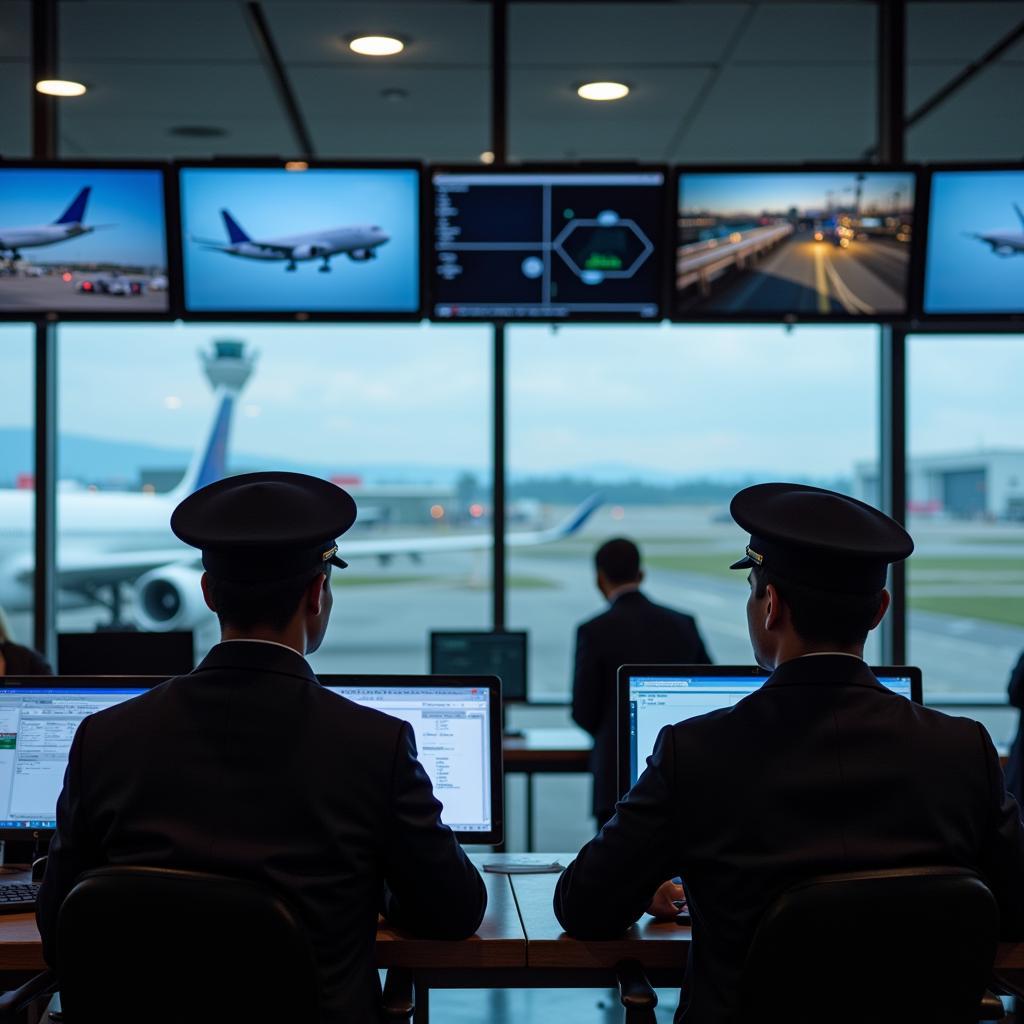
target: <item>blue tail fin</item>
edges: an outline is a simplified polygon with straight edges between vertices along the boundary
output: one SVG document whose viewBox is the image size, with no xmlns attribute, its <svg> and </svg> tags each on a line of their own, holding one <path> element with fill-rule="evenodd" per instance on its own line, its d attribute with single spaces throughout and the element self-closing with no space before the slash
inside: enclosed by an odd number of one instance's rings
<svg viewBox="0 0 1024 1024">
<path fill-rule="evenodd" d="M 57 224 L 80 223 L 84 220 L 85 211 L 91 190 L 91 186 L 85 186 L 81 190 L 64 212 L 54 223 Z"/>
<path fill-rule="evenodd" d="M 1021 223 L 1022 229 L 1024 229 L 1024 212 L 1018 204 L 1014 204 L 1014 208 L 1019 218 Z"/>
<path fill-rule="evenodd" d="M 223 393 L 221 403 L 206 447 L 197 466 L 191 489 L 196 490 L 225 477 L 229 436 L 234 402 L 234 396 L 229 393 Z"/>
<path fill-rule="evenodd" d="M 226 209 L 222 209 L 221 214 L 229 237 L 229 241 L 233 244 L 249 241 L 250 237 L 245 232 L 237 223 Z"/>
</svg>

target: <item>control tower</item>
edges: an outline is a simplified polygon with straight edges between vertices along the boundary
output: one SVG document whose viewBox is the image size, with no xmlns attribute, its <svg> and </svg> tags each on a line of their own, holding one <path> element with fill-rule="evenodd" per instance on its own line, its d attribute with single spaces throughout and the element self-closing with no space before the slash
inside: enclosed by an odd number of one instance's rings
<svg viewBox="0 0 1024 1024">
<path fill-rule="evenodd" d="M 233 339 L 217 339 L 212 342 L 211 350 L 199 350 L 199 356 L 206 376 L 214 392 L 221 388 L 233 393 L 235 397 L 241 392 L 254 370 L 258 353 L 246 354 L 244 341 Z"/>
</svg>

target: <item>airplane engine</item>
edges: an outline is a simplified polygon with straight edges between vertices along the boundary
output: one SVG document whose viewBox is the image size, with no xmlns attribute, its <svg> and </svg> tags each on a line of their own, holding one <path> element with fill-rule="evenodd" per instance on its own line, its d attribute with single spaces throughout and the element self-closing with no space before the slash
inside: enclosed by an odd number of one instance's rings
<svg viewBox="0 0 1024 1024">
<path fill-rule="evenodd" d="M 297 260 L 302 260 L 313 259 L 324 256 L 327 252 L 327 247 L 315 244 L 308 244 L 295 247 L 292 251 L 292 259 Z"/>
<path fill-rule="evenodd" d="M 358 249 L 349 252 L 348 255 L 350 259 L 357 262 L 368 261 L 376 258 L 376 254 L 372 250 L 366 249 Z"/>
<path fill-rule="evenodd" d="M 143 630 L 157 632 L 194 629 L 203 619 L 211 614 L 204 601 L 200 586 L 201 570 L 182 565 L 171 565 L 150 571 L 139 578 L 134 585 L 134 612 L 138 625 Z"/>
</svg>

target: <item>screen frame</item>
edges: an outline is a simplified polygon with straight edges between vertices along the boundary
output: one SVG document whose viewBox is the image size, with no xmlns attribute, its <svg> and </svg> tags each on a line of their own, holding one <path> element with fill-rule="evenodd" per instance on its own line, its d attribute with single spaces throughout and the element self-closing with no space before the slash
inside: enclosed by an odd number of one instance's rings
<svg viewBox="0 0 1024 1024">
<path fill-rule="evenodd" d="M 919 176 L 922 206 L 919 259 L 916 286 L 914 319 L 916 324 L 964 325 L 965 329 L 973 325 L 1006 325 L 1010 330 L 1014 324 L 1018 333 L 1024 318 L 1024 310 L 1017 312 L 952 312 L 932 313 L 925 310 L 925 286 L 928 270 L 928 239 L 930 234 L 932 189 L 933 178 L 936 173 L 951 172 L 987 172 L 1012 171 L 1024 175 L 1024 163 L 1002 162 L 969 163 L 965 162 L 942 162 L 928 164 L 922 167 Z M 915 240 L 919 236 L 915 228 Z"/>
<path fill-rule="evenodd" d="M 81 675 L 12 675 L 0 678 L 0 691 L 11 689 L 55 689 L 60 690 L 83 689 L 137 689 L 144 692 L 166 681 L 170 676 Z M 40 828 L 0 828 L 0 840 L 7 842 L 22 842 L 47 843 L 56 829 Z M 140 683 L 144 685 L 128 685 Z"/>
<path fill-rule="evenodd" d="M 163 190 L 162 203 L 166 274 L 168 281 L 166 310 L 158 312 L 138 312 L 129 307 L 99 311 L 67 311 L 22 309 L 13 311 L 0 310 L 0 322 L 29 322 L 42 320 L 48 323 L 73 322 L 167 322 L 177 319 L 183 295 L 176 265 L 180 249 L 175 206 L 172 199 L 173 177 L 170 162 L 158 160 L 129 160 L 0 158 L 0 169 L 31 170 L 35 169 L 90 170 L 157 171 L 161 176 Z"/>
<path fill-rule="evenodd" d="M 143 630 L 79 631 L 73 630 L 65 631 L 56 632 L 56 661 L 58 673 L 62 676 L 73 676 L 77 673 L 63 671 L 62 660 L 68 653 L 66 649 L 62 652 L 62 647 L 74 647 L 83 642 L 87 646 L 101 646 L 101 637 L 114 644 L 141 637 L 153 637 L 168 638 L 160 641 L 168 646 L 177 645 L 182 653 L 188 648 L 190 652 L 191 667 L 173 675 L 187 674 L 195 669 L 194 638 L 194 630 L 148 631 Z M 160 678 L 172 678 L 171 673 Z M 0 688 L 2 688 L 2 678 L 0 678 Z M 144 640 L 143 643 L 155 642 Z"/>
<path fill-rule="evenodd" d="M 508 697 L 502 692 L 502 706 L 512 705 L 529 704 L 529 673 L 528 658 L 529 650 L 527 630 L 432 630 L 429 634 L 429 662 L 431 675 L 440 675 L 446 678 L 457 678 L 457 676 L 436 670 L 437 642 L 444 638 L 459 637 L 501 636 L 520 640 L 523 657 L 523 698 Z"/>
<path fill-rule="evenodd" d="M 812 162 L 797 164 L 677 164 L 672 166 L 671 211 L 670 216 L 673 258 L 666 265 L 666 285 L 668 297 L 667 318 L 673 323 L 686 324 L 719 323 L 794 324 L 859 323 L 891 324 L 908 322 L 916 316 L 923 253 L 921 228 L 927 208 L 922 202 L 922 168 L 920 164 L 905 162 L 885 166 L 863 162 Z M 723 313 L 691 311 L 683 314 L 678 308 L 675 281 L 675 255 L 678 244 L 678 197 L 682 176 L 690 174 L 748 174 L 861 173 L 909 173 L 914 180 L 913 223 L 908 259 L 905 309 L 901 312 L 865 314 L 834 313 L 822 314 L 772 312 L 768 311 Z"/>
<path fill-rule="evenodd" d="M 671 294 L 666 288 L 671 260 L 667 259 L 667 246 L 674 245 L 674 231 L 670 233 L 673 196 L 670 187 L 674 170 L 670 164 L 654 162 L 635 163 L 608 161 L 535 162 L 495 164 L 442 163 L 426 165 L 424 175 L 426 225 L 423 233 L 424 251 L 422 262 L 425 274 L 425 315 L 432 323 L 447 324 L 470 323 L 527 323 L 550 324 L 591 323 L 626 323 L 636 325 L 655 325 L 668 318 Z M 654 252 L 658 311 L 655 316 L 648 318 L 618 313 L 573 313 L 566 317 L 522 316 L 510 317 L 482 316 L 437 317 L 435 313 L 434 274 L 436 218 L 434 196 L 434 174 L 471 174 L 483 176 L 498 174 L 522 175 L 545 174 L 623 174 L 662 173 L 661 234 L 659 247 L 656 241 Z"/>
<path fill-rule="evenodd" d="M 771 676 L 771 672 L 756 665 L 697 665 L 675 664 L 632 664 L 620 666 L 617 672 L 616 712 L 617 716 L 617 786 L 620 799 L 631 787 L 629 691 L 630 677 L 642 675 L 656 676 L 663 675 L 703 676 L 708 678 L 739 677 L 759 678 L 765 681 Z M 922 670 L 915 666 L 873 666 L 869 669 L 876 677 L 901 675 L 909 677 L 911 685 L 911 702 L 923 705 Z"/>
<path fill-rule="evenodd" d="M 451 830 L 460 844 L 497 846 L 504 842 L 504 765 L 503 761 L 501 684 L 497 676 L 487 676 L 371 674 L 341 674 L 325 673 L 317 676 L 321 684 L 326 688 L 345 686 L 412 688 L 430 689 L 446 686 L 487 688 L 489 694 L 488 707 L 491 769 L 490 790 L 491 812 L 491 829 L 485 832 Z"/>
<path fill-rule="evenodd" d="M 170 163 L 170 178 L 171 214 L 176 233 L 173 255 L 175 262 L 174 272 L 180 283 L 180 292 L 176 318 L 189 322 L 223 322 L 325 323 L 418 322 L 423 319 L 426 307 L 426 267 L 424 259 L 426 184 L 427 173 L 423 162 L 416 160 L 321 160 L 296 157 L 275 159 L 240 158 L 180 159 Z M 416 225 L 419 236 L 415 249 L 419 262 L 417 281 L 417 304 L 415 310 L 400 312 L 350 312 L 237 310 L 197 311 L 188 310 L 184 266 L 184 237 L 182 232 L 181 171 L 188 169 L 230 170 L 243 169 L 266 169 L 286 171 L 286 164 L 295 161 L 304 162 L 309 170 L 415 170 L 418 176 Z M 295 171 L 290 173 L 300 174 L 306 171 Z"/>
</svg>

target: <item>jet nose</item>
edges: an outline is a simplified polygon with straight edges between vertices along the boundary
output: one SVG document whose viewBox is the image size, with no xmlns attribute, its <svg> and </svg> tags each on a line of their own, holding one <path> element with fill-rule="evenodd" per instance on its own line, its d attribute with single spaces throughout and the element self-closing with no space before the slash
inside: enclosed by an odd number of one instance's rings
<svg viewBox="0 0 1024 1024">
<path fill-rule="evenodd" d="M 386 233 L 380 230 L 377 235 L 378 239 L 381 244 L 388 242 L 390 240 L 390 236 Z"/>
</svg>

